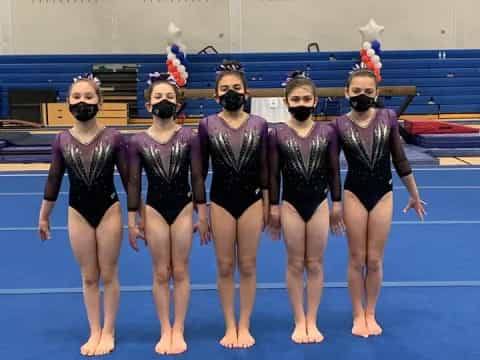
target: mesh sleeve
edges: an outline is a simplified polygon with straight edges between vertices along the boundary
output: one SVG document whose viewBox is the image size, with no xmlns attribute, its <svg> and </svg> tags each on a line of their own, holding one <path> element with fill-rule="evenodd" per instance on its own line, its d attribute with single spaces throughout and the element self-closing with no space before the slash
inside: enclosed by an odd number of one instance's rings
<svg viewBox="0 0 480 360">
<path fill-rule="evenodd" d="M 201 172 L 203 179 L 206 179 L 208 173 L 209 163 L 209 157 L 208 134 L 208 118 L 205 118 L 200 121 L 198 131 L 200 160 L 199 165 L 201 168 Z"/>
<path fill-rule="evenodd" d="M 278 149 L 278 144 L 276 130 L 275 128 L 271 128 L 268 134 L 268 153 L 269 175 L 269 200 L 272 205 L 278 205 L 279 201 L 280 185 L 280 163 Z"/>
<path fill-rule="evenodd" d="M 204 178 L 203 174 L 202 157 L 200 145 L 200 138 L 199 134 L 195 134 L 191 137 L 190 144 L 190 160 L 191 162 L 190 166 L 191 170 L 191 181 L 194 201 L 198 204 L 202 204 L 206 203 Z"/>
<path fill-rule="evenodd" d="M 411 174 L 412 170 L 408 160 L 405 154 L 399 131 L 399 126 L 398 121 L 396 115 L 391 112 L 390 114 L 391 124 L 391 128 L 389 141 L 390 145 L 390 150 L 392 157 L 393 164 L 397 173 L 400 177 L 404 177 Z"/>
<path fill-rule="evenodd" d="M 49 170 L 48 176 L 44 190 L 44 199 L 50 201 L 55 201 L 57 200 L 63 177 L 65 170 L 65 162 L 62 154 L 60 142 L 60 134 L 58 134 L 55 139 L 52 145 L 52 149 L 51 162 Z"/>
<path fill-rule="evenodd" d="M 268 153 L 268 125 L 266 121 L 261 131 L 260 140 L 260 146 L 259 169 L 259 180 L 260 186 L 262 190 L 267 190 L 269 187 L 269 176 Z"/>
<path fill-rule="evenodd" d="M 337 133 L 334 127 L 332 126 L 331 136 L 330 137 L 328 146 L 329 166 L 329 181 L 330 195 L 332 202 L 341 201 L 341 187 L 340 164 L 340 150 Z"/>
<path fill-rule="evenodd" d="M 124 187 L 127 192 L 128 190 L 128 179 L 129 175 L 128 164 L 128 142 L 122 134 L 118 133 L 115 139 L 115 147 L 116 151 L 115 154 L 116 166 L 120 174 L 121 179 Z"/>
<path fill-rule="evenodd" d="M 140 208 L 141 194 L 141 176 L 142 166 L 141 155 L 139 151 L 138 146 L 134 138 L 131 138 L 129 143 L 128 150 L 128 178 L 127 197 L 127 201 L 128 211 L 136 211 Z"/>
</svg>

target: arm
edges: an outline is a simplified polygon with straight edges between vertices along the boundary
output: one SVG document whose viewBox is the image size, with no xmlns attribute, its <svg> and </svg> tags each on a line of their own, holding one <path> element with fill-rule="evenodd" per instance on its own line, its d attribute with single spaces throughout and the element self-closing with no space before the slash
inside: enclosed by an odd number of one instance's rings
<svg viewBox="0 0 480 360">
<path fill-rule="evenodd" d="M 52 146 L 52 157 L 47 180 L 44 191 L 44 196 L 41 207 L 39 217 L 39 230 L 41 239 L 46 240 L 50 238 L 50 230 L 49 221 L 50 215 L 53 209 L 58 196 L 65 170 L 65 164 L 60 145 L 60 135 L 57 136 Z"/>
<path fill-rule="evenodd" d="M 121 179 L 125 190 L 128 192 L 128 178 L 129 174 L 128 165 L 128 142 L 123 135 L 119 133 L 115 139 L 115 164 L 120 174 Z"/>
<path fill-rule="evenodd" d="M 206 244 L 210 239 L 208 220 L 208 212 L 206 202 L 204 177 L 203 172 L 202 157 L 200 145 L 200 136 L 197 134 L 192 136 L 190 143 L 190 155 L 191 181 L 194 201 L 198 214 L 198 222 L 197 227 L 199 231 L 200 235 L 201 244 Z"/>
<path fill-rule="evenodd" d="M 269 175 L 268 152 L 268 124 L 265 122 L 263 127 L 261 131 L 260 145 L 259 172 L 259 181 L 262 192 L 263 204 L 263 213 L 264 227 L 268 224 L 269 220 L 268 221 L 270 207 L 269 196 Z"/>
<path fill-rule="evenodd" d="M 127 196 L 128 218 L 129 240 L 130 244 L 134 250 L 138 251 L 139 250 L 137 242 L 137 237 L 144 237 L 137 225 L 137 213 L 141 206 L 141 194 L 142 166 L 141 159 L 137 144 L 131 138 L 128 148 L 128 171 Z"/>
<path fill-rule="evenodd" d="M 404 151 L 399 132 L 399 125 L 396 116 L 392 112 L 391 116 L 392 122 L 389 141 L 390 141 L 390 149 L 394 166 L 398 175 L 407 189 L 410 195 L 409 201 L 406 207 L 404 208 L 404 212 L 407 212 L 410 208 L 414 208 L 421 220 L 423 220 L 426 213 L 424 206 L 426 203 L 421 200 L 415 180 L 409 163 Z"/>
<path fill-rule="evenodd" d="M 280 188 L 280 163 L 277 138 L 276 129 L 271 129 L 268 135 L 268 152 L 269 174 L 269 186 L 270 208 L 270 219 L 269 223 L 270 231 L 270 235 L 273 240 L 276 240 L 280 238 L 280 232 L 281 228 L 279 200 Z"/>
<path fill-rule="evenodd" d="M 342 234 L 345 230 L 343 219 L 343 210 L 341 200 L 341 187 L 340 164 L 340 149 L 338 135 L 335 127 L 332 126 L 332 132 L 331 132 L 328 146 L 329 166 L 329 183 L 330 195 L 332 203 L 332 209 L 330 213 L 330 226 L 334 234 L 338 235 Z"/>
<path fill-rule="evenodd" d="M 204 180 L 206 179 L 208 173 L 209 165 L 209 159 L 208 136 L 208 117 L 201 120 L 199 124 L 198 132 L 199 142 L 199 148 L 200 160 L 199 164 L 201 173 Z"/>
</svg>

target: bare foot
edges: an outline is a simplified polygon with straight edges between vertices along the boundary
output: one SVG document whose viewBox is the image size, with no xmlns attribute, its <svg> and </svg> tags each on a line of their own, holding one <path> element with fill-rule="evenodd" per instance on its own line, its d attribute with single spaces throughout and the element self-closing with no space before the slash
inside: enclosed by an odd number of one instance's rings
<svg viewBox="0 0 480 360">
<path fill-rule="evenodd" d="M 319 343 L 323 341 L 324 340 L 324 336 L 323 335 L 318 329 L 315 323 L 310 325 L 307 325 L 307 331 L 308 341 L 311 343 Z"/>
<path fill-rule="evenodd" d="M 381 326 L 378 323 L 375 318 L 375 315 L 366 315 L 366 323 L 369 335 L 377 336 L 382 334 L 383 330 Z"/>
<path fill-rule="evenodd" d="M 95 356 L 101 355 L 105 355 L 111 353 L 114 349 L 115 345 L 115 341 L 114 334 L 102 331 L 101 337 L 97 347 L 95 351 Z"/>
<path fill-rule="evenodd" d="M 252 347 L 255 343 L 255 339 L 254 338 L 251 334 L 248 328 L 244 329 L 239 329 L 238 334 L 238 347 L 241 348 L 248 348 Z"/>
<path fill-rule="evenodd" d="M 307 329 L 305 323 L 298 323 L 300 324 L 296 324 L 295 328 L 291 336 L 292 341 L 299 344 L 304 344 L 309 342 L 309 341 L 307 333 Z"/>
<path fill-rule="evenodd" d="M 87 342 L 81 346 L 80 351 L 81 355 L 88 356 L 94 356 L 95 354 L 96 349 L 100 341 L 101 337 L 101 331 L 97 331 L 99 332 L 93 332 Z"/>
<path fill-rule="evenodd" d="M 220 340 L 220 344 L 224 347 L 229 348 L 234 348 L 238 346 L 237 332 L 235 327 L 230 329 L 227 329 L 225 334 L 223 338 Z"/>
<path fill-rule="evenodd" d="M 166 330 L 168 331 L 163 332 L 159 341 L 155 346 L 155 350 L 158 354 L 163 355 L 169 354 L 170 349 L 171 345 L 172 335 L 172 331 L 170 330 Z"/>
<path fill-rule="evenodd" d="M 179 330 L 173 330 L 172 335 L 171 346 L 169 354 L 180 354 L 186 352 L 187 348 L 187 343 L 185 342 L 184 335 L 183 331 Z"/>
<path fill-rule="evenodd" d="M 369 334 L 365 318 L 363 314 L 360 316 L 354 317 L 352 331 L 353 336 L 358 336 L 362 337 L 367 338 Z"/>
</svg>

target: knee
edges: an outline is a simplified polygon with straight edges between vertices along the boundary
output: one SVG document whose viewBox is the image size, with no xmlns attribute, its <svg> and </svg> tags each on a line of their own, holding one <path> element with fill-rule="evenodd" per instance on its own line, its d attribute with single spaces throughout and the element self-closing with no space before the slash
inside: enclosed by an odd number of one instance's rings
<svg viewBox="0 0 480 360">
<path fill-rule="evenodd" d="M 377 256 L 373 256 L 371 257 L 369 256 L 367 263 L 367 271 L 370 272 L 379 272 L 382 268 L 382 261 L 381 257 Z"/>
<path fill-rule="evenodd" d="M 174 264 L 173 269 L 173 277 L 174 281 L 178 282 L 183 281 L 188 278 L 188 266 L 184 264 Z"/>
<path fill-rule="evenodd" d="M 225 278 L 226 277 L 230 277 L 234 275 L 234 261 L 232 260 L 218 260 L 217 264 L 219 277 Z"/>
<path fill-rule="evenodd" d="M 108 286 L 117 280 L 117 265 L 112 265 L 110 266 L 106 266 L 101 268 L 101 272 L 100 274 L 103 284 Z"/>
<path fill-rule="evenodd" d="M 254 257 L 246 257 L 244 258 L 240 258 L 239 261 L 239 269 L 241 276 L 246 277 L 250 277 L 255 275 L 256 271 L 256 258 Z"/>
<path fill-rule="evenodd" d="M 90 271 L 88 272 L 83 272 L 82 275 L 83 286 L 86 288 L 95 288 L 99 286 L 99 275 L 98 271 Z"/>
<path fill-rule="evenodd" d="M 303 275 L 305 267 L 305 262 L 303 258 L 290 258 L 289 256 L 287 267 L 290 274 L 295 276 L 299 276 Z"/>
<path fill-rule="evenodd" d="M 163 285 L 169 282 L 171 275 L 171 271 L 170 267 L 165 265 L 166 266 L 156 266 L 154 270 L 154 282 L 160 285 Z"/>
<path fill-rule="evenodd" d="M 366 254 L 362 252 L 351 252 L 350 255 L 349 264 L 352 269 L 359 271 L 363 271 L 366 265 Z"/>
<path fill-rule="evenodd" d="M 306 268 L 308 272 L 309 275 L 319 275 L 322 273 L 323 267 L 323 258 L 316 258 L 312 259 L 307 259 L 306 264 Z"/>
</svg>

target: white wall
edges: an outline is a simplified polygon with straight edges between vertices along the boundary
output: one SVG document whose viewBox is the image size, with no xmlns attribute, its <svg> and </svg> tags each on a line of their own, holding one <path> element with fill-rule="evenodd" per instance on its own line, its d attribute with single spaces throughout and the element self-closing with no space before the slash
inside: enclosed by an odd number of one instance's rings
<svg viewBox="0 0 480 360">
<path fill-rule="evenodd" d="M 359 27 L 363 25 L 372 17 L 380 24 L 385 26 L 382 44 L 385 49 L 480 48 L 480 22 L 477 17 L 480 12 L 480 0 L 458 0 L 451 2 L 439 0 L 329 0 L 0 0 L 0 52 L 18 54 L 83 53 L 156 53 L 165 51 L 167 24 L 172 20 L 184 31 L 184 41 L 192 53 L 211 43 L 221 52 L 304 51 L 308 42 L 318 41 L 322 50 L 357 50 L 360 45 Z"/>
</svg>

